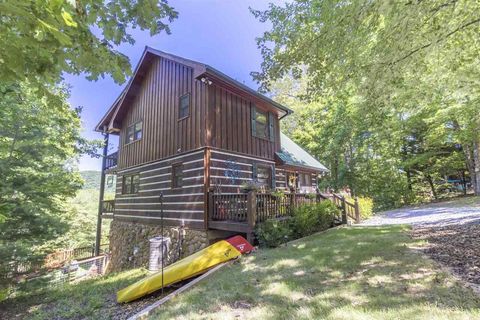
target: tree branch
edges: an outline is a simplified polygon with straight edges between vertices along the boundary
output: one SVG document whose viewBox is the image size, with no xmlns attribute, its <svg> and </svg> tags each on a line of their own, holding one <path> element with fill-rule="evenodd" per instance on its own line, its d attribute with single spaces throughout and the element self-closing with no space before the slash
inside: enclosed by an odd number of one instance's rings
<svg viewBox="0 0 480 320">
<path fill-rule="evenodd" d="M 449 37 L 462 30 L 476 23 L 480 23 L 480 18 L 474 20 L 460 26 L 448 33 L 442 38 L 436 41 L 435 43 L 438 43 L 445 40 Z M 402 61 L 408 58 L 414 54 L 418 52 L 431 46 L 435 42 L 431 42 L 427 44 L 426 44 L 411 51 L 407 54 L 400 58 L 390 63 L 390 65 L 392 65 Z"/>
</svg>

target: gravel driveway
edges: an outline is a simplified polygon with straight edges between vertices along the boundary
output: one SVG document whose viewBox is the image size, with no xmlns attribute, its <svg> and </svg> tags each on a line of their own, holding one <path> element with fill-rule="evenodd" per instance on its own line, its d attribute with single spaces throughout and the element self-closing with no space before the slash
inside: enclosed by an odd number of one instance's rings
<svg viewBox="0 0 480 320">
<path fill-rule="evenodd" d="M 480 294 L 480 197 L 468 197 L 450 201 L 388 211 L 378 214 L 361 224 L 373 226 L 377 225 L 408 224 L 412 225 L 411 236 L 415 239 L 422 239 L 427 241 L 422 250 L 432 259 L 449 268 L 451 272 L 465 281 Z"/>
<path fill-rule="evenodd" d="M 382 212 L 377 214 L 372 218 L 361 223 L 364 225 L 381 225 L 404 224 L 410 224 L 416 227 L 422 226 L 423 227 L 437 227 L 470 223 L 480 223 L 480 197 L 468 197 L 462 199 L 411 207 L 404 208 Z"/>
</svg>

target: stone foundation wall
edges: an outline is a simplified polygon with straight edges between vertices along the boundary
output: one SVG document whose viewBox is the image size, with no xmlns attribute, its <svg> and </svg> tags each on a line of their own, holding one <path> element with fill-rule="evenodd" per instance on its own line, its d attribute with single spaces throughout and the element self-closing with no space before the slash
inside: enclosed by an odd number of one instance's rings
<svg viewBox="0 0 480 320">
<path fill-rule="evenodd" d="M 150 239 L 156 236 L 162 236 L 161 227 L 157 225 L 151 225 L 113 220 L 110 226 L 110 247 L 111 257 L 109 266 L 107 272 L 114 272 L 139 267 L 148 267 L 149 255 Z M 180 257 L 179 254 L 179 238 L 181 231 L 180 227 L 165 226 L 163 235 L 171 238 L 170 248 L 166 262 L 166 265 L 173 263 L 177 260 L 187 256 L 208 246 L 208 239 L 206 231 L 194 230 L 186 229 L 183 243 L 180 249 Z"/>
</svg>

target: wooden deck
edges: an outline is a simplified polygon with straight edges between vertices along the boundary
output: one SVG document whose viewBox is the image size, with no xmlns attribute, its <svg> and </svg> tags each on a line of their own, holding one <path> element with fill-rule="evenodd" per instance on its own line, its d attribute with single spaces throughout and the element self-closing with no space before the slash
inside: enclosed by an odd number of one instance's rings
<svg viewBox="0 0 480 320">
<path fill-rule="evenodd" d="M 342 196 L 335 194 L 323 194 L 319 193 L 309 194 L 302 194 L 292 193 L 281 195 L 276 195 L 268 193 L 258 193 L 254 191 L 243 193 L 216 194 L 212 191 L 208 192 L 208 228 L 212 229 L 237 232 L 249 234 L 253 233 L 256 225 L 270 219 L 286 219 L 292 215 L 295 208 L 301 205 L 311 203 L 317 203 L 323 201 L 332 201 L 340 209 L 342 214 L 336 219 L 346 224 L 349 218 L 357 223 L 360 222 L 360 217 L 358 201 L 352 203 L 348 201 Z"/>
</svg>

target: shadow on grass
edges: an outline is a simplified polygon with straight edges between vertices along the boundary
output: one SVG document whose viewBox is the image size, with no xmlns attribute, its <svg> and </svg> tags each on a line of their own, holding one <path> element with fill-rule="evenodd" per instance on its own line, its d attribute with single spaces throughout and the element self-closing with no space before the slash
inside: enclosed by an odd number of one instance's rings
<svg viewBox="0 0 480 320">
<path fill-rule="evenodd" d="M 24 292 L 17 297 L 12 299 L 8 299 L 0 303 L 0 319 L 112 319 L 117 307 L 116 298 L 116 292 L 120 289 L 146 276 L 146 270 L 136 269 L 130 271 L 109 275 L 102 278 L 91 279 L 75 284 L 65 284 L 54 287 L 48 287 L 41 289 L 32 288 L 31 292 Z"/>
<path fill-rule="evenodd" d="M 359 312 L 365 317 L 391 318 L 421 318 L 436 312 L 450 316 L 459 311 L 478 315 L 479 298 L 453 281 L 449 276 L 435 270 L 432 264 L 409 250 L 408 245 L 414 242 L 404 233 L 406 226 L 387 227 L 361 227 L 336 229 L 322 234 L 311 236 L 290 246 L 269 250 L 262 250 L 210 278 L 207 282 L 184 294 L 163 307 L 153 318 L 157 319 L 182 318 L 216 318 L 242 316 L 246 318 L 279 319 L 304 318 L 347 318 Z"/>
</svg>

